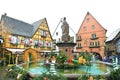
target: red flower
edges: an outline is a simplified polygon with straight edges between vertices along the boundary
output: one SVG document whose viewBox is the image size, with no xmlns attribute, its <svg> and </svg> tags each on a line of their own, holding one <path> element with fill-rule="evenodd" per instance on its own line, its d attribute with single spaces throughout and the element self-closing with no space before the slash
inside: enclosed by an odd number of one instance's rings
<svg viewBox="0 0 120 80">
<path fill-rule="evenodd" d="M 72 59 L 70 59 L 69 58 L 68 63 L 72 63 Z"/>
</svg>

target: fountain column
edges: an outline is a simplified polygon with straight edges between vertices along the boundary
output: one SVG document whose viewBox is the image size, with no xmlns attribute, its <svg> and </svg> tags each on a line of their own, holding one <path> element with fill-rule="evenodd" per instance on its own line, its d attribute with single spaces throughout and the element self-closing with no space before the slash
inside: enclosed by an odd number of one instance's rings
<svg viewBox="0 0 120 80">
<path fill-rule="evenodd" d="M 74 53 L 73 55 L 75 45 L 77 44 L 75 43 L 74 42 L 74 37 L 70 37 L 69 32 L 69 26 L 67 22 L 65 16 L 62 22 L 61 28 L 62 30 L 62 34 L 61 39 L 62 41 L 55 44 L 58 46 L 59 50 L 64 52 L 67 56 L 69 59 L 73 59 L 74 57 Z"/>
<path fill-rule="evenodd" d="M 50 69 L 49 73 L 56 74 L 55 65 L 55 60 L 53 60 L 50 64 Z"/>
</svg>

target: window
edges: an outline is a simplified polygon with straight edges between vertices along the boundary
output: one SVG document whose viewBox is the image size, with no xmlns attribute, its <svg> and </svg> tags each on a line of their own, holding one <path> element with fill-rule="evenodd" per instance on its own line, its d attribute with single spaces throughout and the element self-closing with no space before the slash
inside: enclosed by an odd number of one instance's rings
<svg viewBox="0 0 120 80">
<path fill-rule="evenodd" d="M 90 22 L 90 18 L 87 18 L 87 22 Z"/>
<path fill-rule="evenodd" d="M 78 42 L 77 47 L 81 48 L 82 47 L 80 42 L 79 44 Z"/>
<path fill-rule="evenodd" d="M 100 45 L 99 40 L 97 43 L 99 47 Z"/>
<path fill-rule="evenodd" d="M 98 42 L 95 42 L 95 46 L 98 46 Z"/>
<path fill-rule="evenodd" d="M 81 43 L 79 43 L 79 47 L 81 47 Z"/>
<path fill-rule="evenodd" d="M 29 39 L 28 38 L 24 38 L 24 43 L 25 45 L 29 45 L 30 43 Z"/>
<path fill-rule="evenodd" d="M 40 30 L 41 37 L 42 36 L 46 36 L 46 31 L 42 30 Z"/>
<path fill-rule="evenodd" d="M 81 40 L 81 36 L 77 36 L 77 41 Z"/>
<path fill-rule="evenodd" d="M 85 26 L 84 25 L 83 30 L 86 31 L 87 27 Z"/>
<path fill-rule="evenodd" d="M 93 26 L 92 24 L 91 29 L 94 30 L 95 28 L 94 24 Z"/>
<path fill-rule="evenodd" d="M 94 42 L 90 42 L 90 46 L 94 46 Z"/>
<path fill-rule="evenodd" d="M 99 41 L 94 41 L 96 42 L 90 42 L 90 47 L 99 47 L 100 46 Z"/>
<path fill-rule="evenodd" d="M 58 32 L 56 32 L 56 36 L 58 36 Z"/>
<path fill-rule="evenodd" d="M 54 45 L 56 43 L 56 39 L 54 39 L 53 41 Z"/>
<path fill-rule="evenodd" d="M 96 38 L 96 34 L 92 34 L 92 38 Z"/>
</svg>

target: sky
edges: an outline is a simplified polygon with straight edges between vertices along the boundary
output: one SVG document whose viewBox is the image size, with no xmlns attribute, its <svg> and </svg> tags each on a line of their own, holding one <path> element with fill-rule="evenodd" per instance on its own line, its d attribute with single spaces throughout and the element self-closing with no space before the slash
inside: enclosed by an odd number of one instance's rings
<svg viewBox="0 0 120 80">
<path fill-rule="evenodd" d="M 51 33 L 52 35 L 54 31 L 60 21 L 61 18 L 66 17 L 66 20 L 71 28 L 73 29 L 75 33 L 77 33 L 79 28 L 82 23 L 83 20 L 87 13 L 88 12 L 90 12 L 93 17 L 107 30 L 107 32 L 106 34 L 108 38 L 112 32 L 117 29 L 120 28 L 120 0 L 0 0 L 0 14 L 2 17 L 2 14 L 7 13 L 7 16 L 13 17 L 14 18 L 31 24 L 32 23 L 41 19 L 46 18 Z"/>
</svg>

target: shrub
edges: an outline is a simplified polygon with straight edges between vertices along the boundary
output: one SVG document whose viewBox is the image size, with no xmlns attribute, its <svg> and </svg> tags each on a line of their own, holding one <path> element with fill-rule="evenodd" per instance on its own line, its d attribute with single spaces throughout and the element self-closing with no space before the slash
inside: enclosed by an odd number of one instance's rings
<svg viewBox="0 0 120 80">
<path fill-rule="evenodd" d="M 108 79 L 104 76 L 102 75 L 81 75 L 83 76 L 79 76 L 78 79 L 79 80 L 92 80 L 89 78 L 92 78 L 94 80 L 106 80 Z"/>
<path fill-rule="evenodd" d="M 119 80 L 120 78 L 120 68 L 117 69 L 112 71 L 111 71 L 110 75 L 110 79 L 113 80 Z"/>
<path fill-rule="evenodd" d="M 60 50 L 59 56 L 58 54 L 56 60 L 57 62 L 58 63 L 62 64 L 68 60 L 67 56 L 61 51 Z"/>
<path fill-rule="evenodd" d="M 47 80 L 67 80 L 67 78 L 60 74 L 55 75 L 53 74 L 49 74 L 43 73 L 42 75 L 34 78 L 31 80 L 44 80 L 45 77 Z"/>
<path fill-rule="evenodd" d="M 8 66 L 7 69 L 7 73 L 5 77 L 9 79 L 10 78 L 12 78 L 16 80 L 16 79 L 18 75 L 18 74 L 22 74 L 22 75 L 19 80 L 25 80 L 27 77 L 28 76 L 27 71 L 19 69 L 18 67 L 14 66 Z"/>
</svg>

